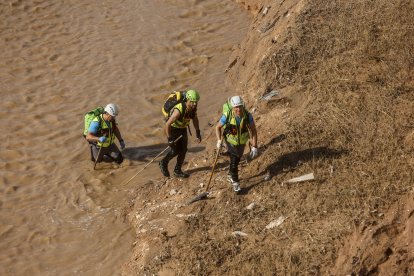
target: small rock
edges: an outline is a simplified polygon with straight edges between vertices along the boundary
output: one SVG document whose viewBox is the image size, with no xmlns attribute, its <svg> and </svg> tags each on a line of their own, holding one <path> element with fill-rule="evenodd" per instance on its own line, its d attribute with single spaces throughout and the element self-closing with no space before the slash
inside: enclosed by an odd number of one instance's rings
<svg viewBox="0 0 414 276">
<path fill-rule="evenodd" d="M 285 218 L 284 216 L 280 216 L 280 217 L 273 221 L 269 223 L 266 227 L 266 229 L 271 229 L 275 227 L 279 226 L 284 222 Z"/>
<path fill-rule="evenodd" d="M 251 210 L 255 207 L 256 204 L 254 202 L 250 204 L 246 207 L 246 209 Z"/>
<path fill-rule="evenodd" d="M 277 92 L 279 91 L 273 90 L 272 91 L 266 94 L 259 98 L 262 100 L 263 100 L 267 101 L 271 99 L 272 97 L 277 96 L 281 93 Z"/>
<path fill-rule="evenodd" d="M 176 189 L 172 189 L 169 193 L 170 195 L 174 195 L 177 194 L 177 190 Z"/>
<path fill-rule="evenodd" d="M 314 178 L 315 178 L 313 173 L 308 173 L 310 174 L 306 174 L 298 177 L 293 178 L 284 182 L 288 183 L 292 183 L 305 181 L 314 180 Z"/>
<path fill-rule="evenodd" d="M 246 233 L 239 231 L 234 231 L 233 233 L 232 231 L 232 236 L 241 236 L 245 237 L 248 236 Z"/>
</svg>

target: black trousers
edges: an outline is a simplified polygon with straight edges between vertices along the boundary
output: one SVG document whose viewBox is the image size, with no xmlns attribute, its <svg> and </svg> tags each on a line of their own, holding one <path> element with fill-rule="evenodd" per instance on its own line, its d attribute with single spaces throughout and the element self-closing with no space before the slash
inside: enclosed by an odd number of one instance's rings
<svg viewBox="0 0 414 276">
<path fill-rule="evenodd" d="M 246 144 L 235 146 L 231 144 L 226 141 L 226 145 L 228 150 L 228 152 L 230 155 L 230 165 L 229 172 L 232 179 L 237 182 L 239 181 L 238 172 L 238 166 L 243 155 Z"/>
<path fill-rule="evenodd" d="M 115 143 L 111 144 L 109 147 L 105 147 L 100 150 L 100 146 L 99 148 L 96 144 L 90 144 L 91 149 L 92 161 L 98 160 L 97 161 L 98 163 L 103 161 L 104 162 L 115 162 L 119 164 L 121 164 L 124 160 L 123 156 L 121 152 L 118 148 Z M 98 155 L 99 152 L 99 157 Z"/>
<path fill-rule="evenodd" d="M 187 128 L 176 128 L 172 127 L 171 130 L 171 136 L 175 141 L 182 134 L 182 138 L 177 141 L 174 146 L 170 148 L 169 152 L 167 154 L 161 161 L 162 162 L 166 165 L 168 165 L 169 161 L 175 157 L 176 156 L 177 156 L 177 160 L 175 168 L 176 171 L 181 171 L 182 164 L 184 163 L 185 157 L 187 152 L 188 142 Z"/>
</svg>

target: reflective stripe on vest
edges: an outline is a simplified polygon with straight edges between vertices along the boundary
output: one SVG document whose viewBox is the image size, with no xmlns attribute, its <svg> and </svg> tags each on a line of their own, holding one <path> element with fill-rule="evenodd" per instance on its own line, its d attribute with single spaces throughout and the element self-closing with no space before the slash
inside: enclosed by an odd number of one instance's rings
<svg viewBox="0 0 414 276">
<path fill-rule="evenodd" d="M 191 118 L 187 118 L 186 116 L 187 115 L 182 113 L 184 112 L 185 114 L 185 109 L 183 105 L 185 103 L 179 103 L 171 110 L 170 114 L 171 116 L 175 109 L 177 109 L 180 113 L 180 117 L 170 126 L 177 128 L 185 128 L 190 124 Z"/>
<path fill-rule="evenodd" d="M 226 136 L 226 140 L 231 144 L 236 146 L 239 145 L 247 144 L 248 141 L 250 136 L 249 135 L 248 127 L 245 123 L 249 124 L 249 116 L 243 116 L 241 120 L 239 125 L 237 125 L 237 122 L 235 117 L 233 114 L 233 112 L 229 112 L 231 117 L 226 127 L 225 126 Z"/>
<path fill-rule="evenodd" d="M 96 117 L 91 121 L 95 121 L 101 124 L 100 125 L 99 133 L 97 133 L 98 138 L 99 137 L 104 135 L 108 138 L 107 139 L 104 143 L 102 143 L 98 141 L 97 144 L 100 147 L 108 147 L 114 143 L 115 139 L 115 134 L 113 128 L 113 123 L 111 122 L 105 121 L 103 117 L 103 114 L 99 115 L 101 119 L 100 118 L 100 121 L 98 117 Z"/>
</svg>

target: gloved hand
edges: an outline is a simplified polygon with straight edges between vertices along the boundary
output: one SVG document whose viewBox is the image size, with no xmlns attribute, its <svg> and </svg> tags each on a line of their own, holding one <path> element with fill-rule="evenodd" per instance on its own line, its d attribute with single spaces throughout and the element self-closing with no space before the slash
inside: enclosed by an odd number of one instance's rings
<svg viewBox="0 0 414 276">
<path fill-rule="evenodd" d="M 196 132 L 196 136 L 199 142 L 201 142 L 201 133 L 199 129 L 197 129 Z"/>
<path fill-rule="evenodd" d="M 174 138 L 170 137 L 168 137 L 168 143 L 171 148 L 175 147 L 176 144 L 175 143 Z"/>
<path fill-rule="evenodd" d="M 216 145 L 218 149 L 220 149 L 222 142 L 223 141 L 219 140 L 217 141 L 217 145 Z"/>
<path fill-rule="evenodd" d="M 107 139 L 107 137 L 105 136 L 100 136 L 102 137 L 98 137 L 100 138 L 98 139 L 100 143 L 104 143 Z"/>
<path fill-rule="evenodd" d="M 258 153 L 258 149 L 256 147 L 252 147 L 250 153 L 250 158 L 253 159 L 256 157 L 257 157 Z"/>
<path fill-rule="evenodd" d="M 124 140 L 120 140 L 120 142 L 119 140 L 120 145 L 122 151 L 125 147 L 126 146 Z"/>
</svg>

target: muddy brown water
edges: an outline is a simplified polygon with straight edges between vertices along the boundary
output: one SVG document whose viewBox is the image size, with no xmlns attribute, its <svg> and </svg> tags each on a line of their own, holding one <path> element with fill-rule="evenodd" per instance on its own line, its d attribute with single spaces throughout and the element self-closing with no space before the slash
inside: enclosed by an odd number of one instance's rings
<svg viewBox="0 0 414 276">
<path fill-rule="evenodd" d="M 207 123 L 215 120 L 221 104 L 231 92 L 226 89 L 224 74 L 233 47 L 240 43 L 248 28 L 248 14 L 234 1 L 194 0 L 146 1 L 142 0 L 98 1 L 70 0 L 12 0 L 0 2 L 0 121 L 2 145 L 0 149 L 0 275 L 119 275 L 121 266 L 130 256 L 135 234 L 122 212 L 125 202 L 139 186 L 159 180 L 161 176 L 155 163 L 127 185 L 122 184 L 165 147 L 160 107 L 170 90 L 193 87 L 200 91 L 199 117 L 203 136 L 211 130 Z M 92 170 L 93 164 L 89 159 L 88 147 L 82 136 L 84 112 L 110 102 L 118 103 L 121 110 L 118 121 L 128 148 L 124 152 L 129 159 L 119 168 L 98 164 L 96 172 Z M 205 149 L 205 144 L 198 145 L 191 139 L 189 156 Z"/>
</svg>

